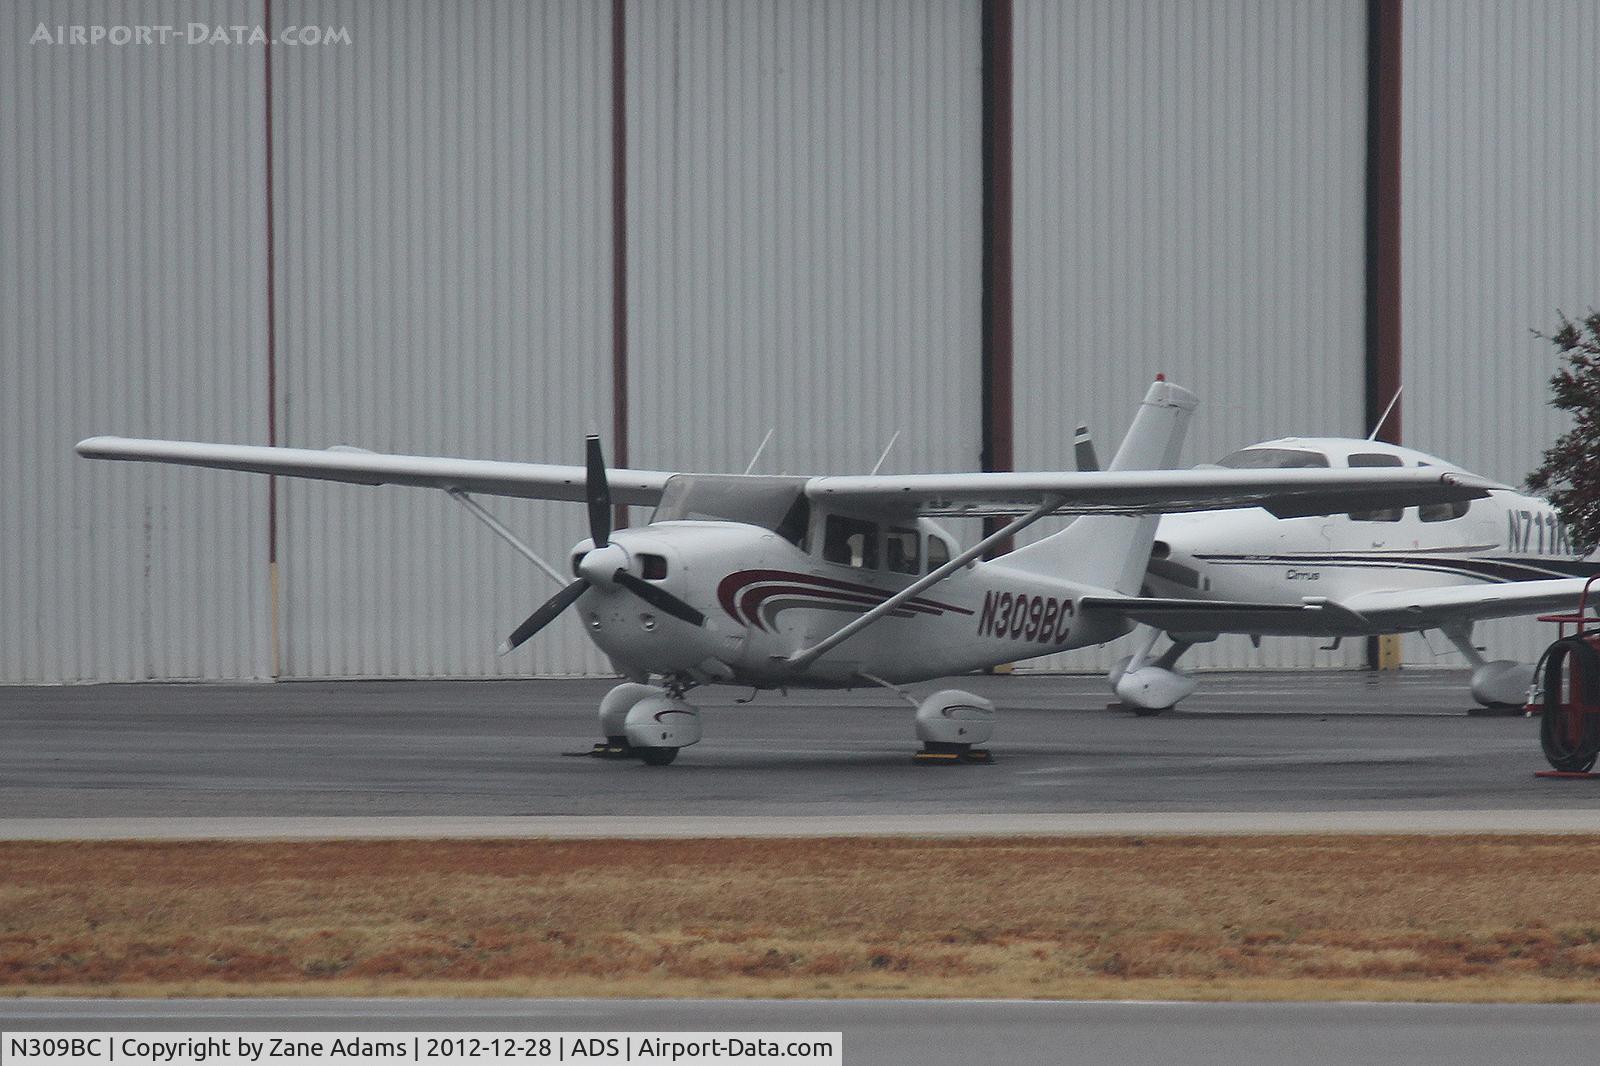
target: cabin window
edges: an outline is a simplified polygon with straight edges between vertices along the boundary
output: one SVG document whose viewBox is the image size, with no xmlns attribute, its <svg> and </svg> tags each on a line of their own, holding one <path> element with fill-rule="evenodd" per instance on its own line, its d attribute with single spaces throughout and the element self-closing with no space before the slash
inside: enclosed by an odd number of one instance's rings
<svg viewBox="0 0 1600 1066">
<path fill-rule="evenodd" d="M 916 575 L 920 573 L 920 537 L 916 530 L 891 527 L 885 533 L 884 548 L 885 569 L 892 572 Z"/>
<path fill-rule="evenodd" d="M 1229 454 L 1218 461 L 1217 466 L 1234 469 L 1267 469 L 1326 468 L 1330 465 L 1326 456 L 1319 452 L 1294 449 L 1270 448 L 1246 448 Z"/>
<path fill-rule="evenodd" d="M 930 535 L 927 540 L 927 563 L 928 571 L 931 572 L 948 563 L 952 557 L 949 544 L 941 537 L 934 535 Z"/>
<path fill-rule="evenodd" d="M 829 562 L 861 569 L 878 569 L 878 527 L 872 522 L 840 515 L 828 515 L 825 524 L 823 558 Z"/>
<path fill-rule="evenodd" d="M 1399 456 L 1386 453 L 1357 453 L 1349 456 L 1347 465 L 1351 468 L 1396 468 L 1404 466 L 1404 462 Z M 1349 518 L 1356 521 L 1389 522 L 1397 522 L 1401 520 L 1403 508 L 1390 508 L 1372 511 L 1349 511 Z"/>
<path fill-rule="evenodd" d="M 1419 516 L 1423 522 L 1438 522 L 1451 520 L 1465 516 L 1468 512 L 1470 505 L 1470 501 L 1456 501 L 1452 502 L 1418 505 Z"/>
</svg>

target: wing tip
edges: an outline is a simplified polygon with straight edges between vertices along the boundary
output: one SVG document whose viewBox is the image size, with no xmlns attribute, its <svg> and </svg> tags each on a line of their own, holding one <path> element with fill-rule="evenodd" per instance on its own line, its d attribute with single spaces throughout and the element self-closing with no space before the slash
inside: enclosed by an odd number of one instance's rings
<svg viewBox="0 0 1600 1066">
<path fill-rule="evenodd" d="M 87 458 L 102 458 L 109 457 L 114 446 L 122 442 L 122 438 L 100 435 L 82 439 L 75 445 L 74 450 L 77 455 Z"/>
</svg>

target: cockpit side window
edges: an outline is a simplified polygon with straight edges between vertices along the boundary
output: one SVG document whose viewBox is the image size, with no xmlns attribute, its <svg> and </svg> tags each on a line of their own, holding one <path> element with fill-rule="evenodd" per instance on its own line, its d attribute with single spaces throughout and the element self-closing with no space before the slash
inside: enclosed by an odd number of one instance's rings
<svg viewBox="0 0 1600 1066">
<path fill-rule="evenodd" d="M 931 572 L 948 563 L 952 557 L 948 543 L 941 537 L 936 534 L 929 534 L 926 547 L 927 569 Z"/>
<path fill-rule="evenodd" d="M 823 556 L 825 561 L 861 569 L 878 569 L 878 527 L 873 522 L 840 515 L 828 515 L 825 522 Z"/>
<path fill-rule="evenodd" d="M 1400 456 L 1385 453 L 1358 453 L 1349 455 L 1348 466 L 1352 468 L 1393 468 L 1405 466 Z M 1372 511 L 1349 511 L 1349 518 L 1356 521 L 1397 522 L 1401 520 L 1403 508 L 1390 508 Z"/>
<path fill-rule="evenodd" d="M 1326 468 L 1330 465 L 1326 456 L 1319 452 L 1296 449 L 1272 448 L 1246 448 L 1231 453 L 1218 461 L 1217 466 L 1234 469 L 1267 469 Z"/>
<path fill-rule="evenodd" d="M 1452 501 L 1454 502 L 1427 504 L 1419 505 L 1419 516 L 1422 522 L 1438 522 L 1451 520 L 1465 516 L 1468 512 L 1471 501 Z"/>
<path fill-rule="evenodd" d="M 920 536 L 916 530 L 897 527 L 890 527 L 884 534 L 884 555 L 885 569 L 891 572 L 915 575 L 920 573 Z"/>
</svg>

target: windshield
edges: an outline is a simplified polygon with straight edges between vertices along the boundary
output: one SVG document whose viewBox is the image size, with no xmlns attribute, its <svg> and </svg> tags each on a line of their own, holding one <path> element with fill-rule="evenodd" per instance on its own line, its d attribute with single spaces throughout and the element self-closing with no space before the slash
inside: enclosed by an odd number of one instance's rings
<svg viewBox="0 0 1600 1066">
<path fill-rule="evenodd" d="M 1281 469 L 1314 467 L 1325 468 L 1330 465 L 1326 456 L 1319 452 L 1291 449 L 1269 448 L 1246 448 L 1232 453 L 1219 460 L 1217 466 L 1235 469 Z"/>
<path fill-rule="evenodd" d="M 803 540 L 810 521 L 809 501 L 803 492 L 807 478 L 794 477 L 706 474 L 680 474 L 669 477 L 651 522 L 691 520 L 735 521 L 769 529 L 798 546 Z"/>
</svg>

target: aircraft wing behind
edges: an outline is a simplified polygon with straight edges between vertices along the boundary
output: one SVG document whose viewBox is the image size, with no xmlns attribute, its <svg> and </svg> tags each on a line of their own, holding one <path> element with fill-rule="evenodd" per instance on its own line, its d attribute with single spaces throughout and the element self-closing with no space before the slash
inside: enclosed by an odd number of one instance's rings
<svg viewBox="0 0 1600 1066">
<path fill-rule="evenodd" d="M 77 444 L 77 453 L 88 458 L 156 462 L 372 485 L 393 484 L 520 498 L 584 501 L 586 467 L 530 463 L 387 454 L 342 447 L 325 450 L 94 436 Z M 607 471 L 610 491 L 615 503 L 649 505 L 658 502 L 670 472 L 619 469 Z"/>
<path fill-rule="evenodd" d="M 1443 622 L 1473 620 L 1562 611 L 1575 612 L 1585 581 L 1583 577 L 1504 583 L 1451 586 L 1418 590 L 1401 590 L 1360 593 L 1342 602 L 1345 606 L 1371 621 L 1389 628 L 1430 628 Z M 1423 625 L 1414 624 L 1415 619 L 1426 619 Z"/>
<path fill-rule="evenodd" d="M 1576 578 L 1488 584 L 1474 584 L 1362 593 L 1341 601 L 1309 598 L 1298 604 L 1283 604 L 1173 598 L 1093 596 L 1080 600 L 1080 610 L 1112 613 L 1174 633 L 1203 635 L 1229 633 L 1296 636 L 1353 636 L 1431 629 L 1475 620 L 1533 614 L 1575 608 L 1585 580 Z"/>
<path fill-rule="evenodd" d="M 1310 599 L 1298 604 L 1261 603 L 1238 601 L 1141 597 L 1087 596 L 1079 600 L 1079 610 L 1085 614 L 1100 613 L 1114 614 L 1176 634 L 1213 635 L 1232 633 L 1256 635 L 1327 636 L 1359 635 L 1371 632 L 1368 621 L 1335 601 Z"/>
<path fill-rule="evenodd" d="M 807 481 L 806 492 L 811 499 L 848 510 L 929 516 L 972 517 L 1024 514 L 1053 498 L 1061 501 L 1054 514 L 1151 514 L 1261 506 L 1281 518 L 1398 507 L 1481 498 L 1502 485 L 1468 474 L 1423 468 L 1243 470 L 1213 468 L 1209 469 L 930 474 L 815 477 Z"/>
</svg>

